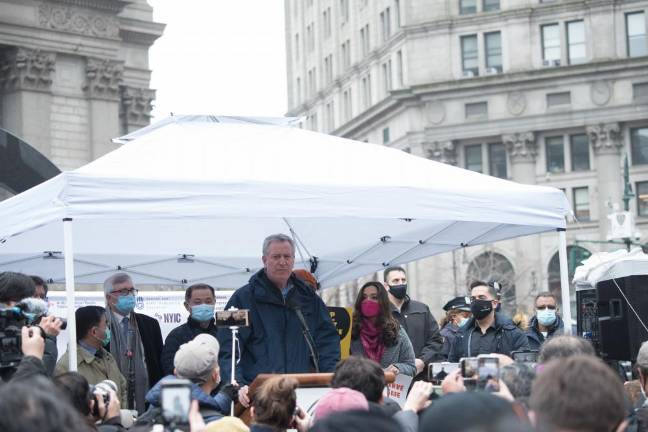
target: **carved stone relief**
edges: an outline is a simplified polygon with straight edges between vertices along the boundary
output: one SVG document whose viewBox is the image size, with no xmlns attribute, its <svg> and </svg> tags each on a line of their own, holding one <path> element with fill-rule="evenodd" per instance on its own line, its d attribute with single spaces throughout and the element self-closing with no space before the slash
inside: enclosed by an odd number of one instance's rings
<svg viewBox="0 0 648 432">
<path fill-rule="evenodd" d="M 527 106 L 527 102 L 525 94 L 521 92 L 517 91 L 512 91 L 507 96 L 507 109 L 512 115 L 517 116 L 523 114 Z"/>
<path fill-rule="evenodd" d="M 5 51 L 0 57 L 0 89 L 4 92 L 18 90 L 49 90 L 51 86 L 53 73 L 55 69 L 55 54 L 21 47 L 17 47 Z"/>
<path fill-rule="evenodd" d="M 77 8 L 59 5 L 40 4 L 38 10 L 39 25 L 44 28 L 81 34 L 91 36 L 105 38 L 117 39 L 119 35 L 119 25 L 116 17 L 104 15 L 91 14 Z"/>
<path fill-rule="evenodd" d="M 104 59 L 100 59 L 88 58 L 86 68 L 86 82 L 83 89 L 90 98 L 100 98 L 119 99 L 120 95 L 120 85 L 122 81 L 123 70 L 124 68 L 123 63 Z"/>
<path fill-rule="evenodd" d="M 456 165 L 456 147 L 453 141 L 434 141 L 430 142 L 426 142 L 422 143 L 424 153 L 427 158 L 440 162 L 452 165 Z"/>
<path fill-rule="evenodd" d="M 619 123 L 602 123 L 592 126 L 588 126 L 586 129 L 588 134 L 591 146 L 595 154 L 619 154 L 623 145 L 621 137 L 621 131 Z"/>
<path fill-rule="evenodd" d="M 127 129 L 131 126 L 140 127 L 148 125 L 150 122 L 152 107 L 152 103 L 155 98 L 155 90 L 144 88 L 138 88 L 126 86 L 121 86 L 121 93 L 120 116 Z"/>
<path fill-rule="evenodd" d="M 535 140 L 535 136 L 533 132 L 525 132 L 521 133 L 506 134 L 501 137 L 506 147 L 511 161 L 512 163 L 519 162 L 534 162 L 537 155 L 537 144 Z"/>
</svg>

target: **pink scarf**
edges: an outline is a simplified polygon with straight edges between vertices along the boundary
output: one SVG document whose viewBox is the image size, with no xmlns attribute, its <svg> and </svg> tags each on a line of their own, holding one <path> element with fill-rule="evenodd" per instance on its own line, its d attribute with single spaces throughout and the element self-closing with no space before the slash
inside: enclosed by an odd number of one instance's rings
<svg viewBox="0 0 648 432">
<path fill-rule="evenodd" d="M 382 329 L 367 319 L 363 319 L 360 330 L 360 337 L 366 356 L 370 359 L 375 361 L 380 364 L 385 348 L 382 338 Z"/>
</svg>

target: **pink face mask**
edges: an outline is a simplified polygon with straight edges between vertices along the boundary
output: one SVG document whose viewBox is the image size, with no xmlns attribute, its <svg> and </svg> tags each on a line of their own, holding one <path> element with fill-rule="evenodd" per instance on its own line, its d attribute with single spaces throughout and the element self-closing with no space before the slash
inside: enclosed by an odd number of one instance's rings
<svg viewBox="0 0 648 432">
<path fill-rule="evenodd" d="M 361 302 L 360 308 L 362 315 L 367 318 L 372 318 L 377 316 L 380 312 L 380 306 L 378 302 L 370 299 L 366 299 Z"/>
</svg>

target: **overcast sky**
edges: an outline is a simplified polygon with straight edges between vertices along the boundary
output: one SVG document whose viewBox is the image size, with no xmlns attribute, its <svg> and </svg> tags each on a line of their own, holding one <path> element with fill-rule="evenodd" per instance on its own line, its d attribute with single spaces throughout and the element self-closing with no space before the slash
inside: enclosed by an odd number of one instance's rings
<svg viewBox="0 0 648 432">
<path fill-rule="evenodd" d="M 156 119 L 163 118 L 171 112 L 179 114 L 206 114 L 229 115 L 283 116 L 287 109 L 284 22 L 284 0 L 147 0 L 154 9 L 154 20 L 167 25 L 163 36 L 157 40 L 150 50 L 150 67 L 153 71 L 151 85 L 157 92 L 153 114 Z"/>
</svg>

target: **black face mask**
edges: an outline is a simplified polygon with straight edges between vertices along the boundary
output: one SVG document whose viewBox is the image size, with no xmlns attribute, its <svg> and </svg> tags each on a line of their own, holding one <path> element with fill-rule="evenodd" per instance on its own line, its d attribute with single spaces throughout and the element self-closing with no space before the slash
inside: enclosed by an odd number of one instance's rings
<svg viewBox="0 0 648 432">
<path fill-rule="evenodd" d="M 407 284 L 402 284 L 400 285 L 391 285 L 389 286 L 389 290 L 390 294 L 394 296 L 397 299 L 401 300 L 405 298 L 407 290 Z"/>
<path fill-rule="evenodd" d="M 476 299 L 471 302 L 471 311 L 476 320 L 480 320 L 488 316 L 492 312 L 493 308 L 491 300 L 486 300 Z"/>
</svg>

